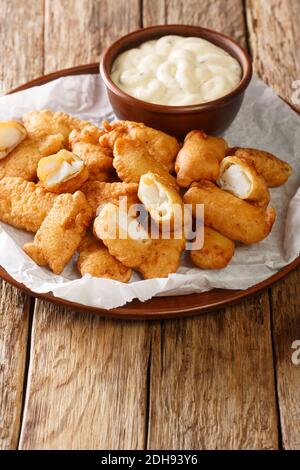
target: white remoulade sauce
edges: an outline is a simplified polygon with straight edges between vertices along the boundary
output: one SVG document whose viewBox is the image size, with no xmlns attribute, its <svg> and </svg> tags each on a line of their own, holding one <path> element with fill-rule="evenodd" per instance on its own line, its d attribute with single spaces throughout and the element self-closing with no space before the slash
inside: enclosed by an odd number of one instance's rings
<svg viewBox="0 0 300 470">
<path fill-rule="evenodd" d="M 206 40 L 196 37 L 185 37 L 174 35 L 168 35 L 155 40 L 145 42 L 136 48 L 130 49 L 120 54 L 113 63 L 111 74 L 112 81 L 121 89 L 128 94 L 138 99 L 152 103 L 165 105 L 180 106 L 204 103 L 217 99 L 231 92 L 240 83 L 242 71 L 238 61 L 223 49 Z"/>
</svg>

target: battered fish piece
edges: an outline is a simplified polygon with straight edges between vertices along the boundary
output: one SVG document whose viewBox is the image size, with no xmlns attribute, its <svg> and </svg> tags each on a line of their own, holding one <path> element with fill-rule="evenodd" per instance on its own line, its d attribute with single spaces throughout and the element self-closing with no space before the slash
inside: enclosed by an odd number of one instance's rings
<svg viewBox="0 0 300 470">
<path fill-rule="evenodd" d="M 79 255 L 77 263 L 77 267 L 82 276 L 89 274 L 95 277 L 112 279 L 118 281 L 126 283 L 130 280 L 132 274 L 132 270 L 121 263 L 109 253 L 107 248 L 102 241 L 97 240 L 93 235 L 87 234 L 82 241 L 79 247 Z"/>
<path fill-rule="evenodd" d="M 69 141 L 72 151 L 84 161 L 89 171 L 89 177 L 91 180 L 108 181 L 112 169 L 113 159 L 113 155 L 112 150 L 99 144 L 99 137 L 104 133 L 100 129 L 93 125 L 89 125 L 80 130 L 73 130 L 69 137 Z"/>
<path fill-rule="evenodd" d="M 0 122 L 0 161 L 4 158 L 25 139 L 27 135 L 27 132 L 25 128 L 20 122 L 16 121 L 9 121 L 5 122 Z"/>
<path fill-rule="evenodd" d="M 184 202 L 192 205 L 193 214 L 196 216 L 196 204 L 204 204 L 204 224 L 212 228 L 232 240 L 239 241 L 245 244 L 250 244 L 258 242 L 267 237 L 271 231 L 276 215 L 275 210 L 271 208 L 264 209 L 253 205 L 243 200 L 238 198 L 226 191 L 223 191 L 210 181 L 203 180 L 198 183 L 193 183 L 189 190 L 185 194 L 183 198 Z"/>
<path fill-rule="evenodd" d="M 204 226 L 204 243 L 202 248 L 198 250 L 194 250 L 190 251 L 190 257 L 193 263 L 198 267 L 202 269 L 222 269 L 226 267 L 230 262 L 234 254 L 235 246 L 234 242 L 228 238 L 214 230 L 208 227 Z"/>
<path fill-rule="evenodd" d="M 131 217 L 117 206 L 111 203 L 107 203 L 103 208 L 99 215 L 95 220 L 94 225 L 94 233 L 97 238 L 101 239 L 108 249 L 111 255 L 118 259 L 121 263 L 128 267 L 135 269 L 141 273 L 145 279 L 160 277 L 166 277 L 171 273 L 176 272 L 179 266 L 181 254 L 185 246 L 185 241 L 183 236 L 179 239 L 161 239 L 155 240 L 150 238 L 146 230 L 139 224 L 137 220 Z"/>
<path fill-rule="evenodd" d="M 61 273 L 76 251 L 92 219 L 93 212 L 83 193 L 77 191 L 74 195 L 70 194 L 63 194 L 58 196 L 52 208 L 36 234 L 33 242 L 25 244 L 23 248 L 27 255 L 29 255 L 35 262 L 41 266 L 48 266 L 56 275 Z"/>
<path fill-rule="evenodd" d="M 114 156 L 113 165 L 116 170 L 119 177 L 122 181 L 127 182 L 139 183 L 141 176 L 148 172 L 152 172 L 165 179 L 166 183 L 175 187 L 177 186 L 175 178 L 169 174 L 168 169 L 162 164 L 153 158 L 149 151 L 148 147 L 137 139 L 126 136 L 125 137 L 121 137 L 115 142 L 114 149 Z"/>
<path fill-rule="evenodd" d="M 166 183 L 164 179 L 154 173 L 149 172 L 141 177 L 139 185 L 138 194 L 139 199 L 144 205 L 150 214 L 153 220 L 158 224 L 163 226 L 166 225 L 169 227 L 175 228 L 182 226 L 183 222 L 183 202 L 181 197 L 175 188 Z"/>
<path fill-rule="evenodd" d="M 240 157 L 232 156 L 228 156 L 223 159 L 220 166 L 220 175 L 217 183 L 221 189 L 228 191 L 237 197 L 253 203 L 261 207 L 267 207 L 270 200 L 270 194 L 265 179 L 259 174 L 257 172 L 254 166 L 251 162 Z"/>
<path fill-rule="evenodd" d="M 151 156 L 167 167 L 169 171 L 173 171 L 175 158 L 181 146 L 175 138 L 161 131 L 148 127 L 142 123 L 138 123 L 130 121 L 119 121 L 111 123 L 104 121 L 103 125 L 106 132 L 100 139 L 100 143 L 105 146 L 113 149 L 116 141 L 120 136 L 128 135 L 134 139 L 137 139 L 146 145 Z"/>
<path fill-rule="evenodd" d="M 206 135 L 203 131 L 193 130 L 187 134 L 182 148 L 178 153 L 175 164 L 175 170 L 177 174 L 177 181 L 179 186 L 184 188 L 189 187 L 192 182 L 204 179 L 215 181 L 219 175 L 219 163 L 225 156 L 227 145 L 226 141 L 223 138 Z"/>
<path fill-rule="evenodd" d="M 39 162 L 42 158 L 58 152 L 63 146 L 63 136 L 60 134 L 52 136 L 49 136 L 40 141 L 28 137 L 23 141 L 0 162 L 0 180 L 5 177 L 19 177 L 29 181 L 35 181 L 37 177 L 37 167 Z"/>
<path fill-rule="evenodd" d="M 39 186 L 31 182 L 26 181 L 21 178 L 5 177 L 0 182 L 0 221 L 11 225 L 19 229 L 34 233 L 38 231 L 42 223 L 52 208 L 58 196 L 48 192 Z"/>
<path fill-rule="evenodd" d="M 72 193 L 79 189 L 87 180 L 89 176 L 89 173 L 84 161 L 74 154 L 66 150 L 62 150 L 55 154 L 44 158 L 39 161 L 37 171 L 37 175 L 43 187 L 49 191 L 60 194 L 61 193 Z"/>
<path fill-rule="evenodd" d="M 68 140 L 70 132 L 74 129 L 81 129 L 90 123 L 89 122 L 81 120 L 62 112 L 55 112 L 48 110 L 42 110 L 40 111 L 32 111 L 23 115 L 23 121 L 29 136 L 35 140 L 40 141 L 49 136 L 61 135 L 62 141 L 62 145 L 65 149 L 68 145 Z"/>
<path fill-rule="evenodd" d="M 127 206 L 129 209 L 132 205 L 139 204 L 140 202 L 137 196 L 138 188 L 138 184 L 134 183 L 126 183 L 120 182 L 108 183 L 96 181 L 87 181 L 81 188 L 81 190 L 85 195 L 89 203 L 92 207 L 96 216 L 97 209 L 108 202 L 111 202 L 117 205 L 119 204 L 122 198 L 127 197 Z"/>
<path fill-rule="evenodd" d="M 257 172 L 262 175 L 266 182 L 268 187 L 276 187 L 284 184 L 288 179 L 291 175 L 293 171 L 291 166 L 286 162 L 280 159 L 274 155 L 268 152 L 261 150 L 250 148 L 242 148 L 237 147 L 228 149 L 227 155 L 233 155 L 244 159 L 253 164 Z"/>
</svg>

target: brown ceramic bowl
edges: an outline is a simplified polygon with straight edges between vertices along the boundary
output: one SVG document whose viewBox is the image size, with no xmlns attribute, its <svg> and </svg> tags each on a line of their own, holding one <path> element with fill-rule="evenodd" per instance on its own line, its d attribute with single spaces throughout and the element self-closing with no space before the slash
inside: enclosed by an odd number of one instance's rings
<svg viewBox="0 0 300 470">
<path fill-rule="evenodd" d="M 192 129 L 202 129 L 209 133 L 221 133 L 229 127 L 238 112 L 243 100 L 244 93 L 251 79 L 252 73 L 251 59 L 243 48 L 235 41 L 229 37 L 215 31 L 196 26 L 176 25 L 163 25 L 141 29 L 128 34 L 117 40 L 104 51 L 100 63 L 100 72 L 107 89 L 109 99 L 116 116 L 120 119 L 136 121 L 164 131 L 181 139 Z M 112 65 L 117 56 L 123 51 L 137 46 L 146 41 L 170 34 L 201 37 L 224 49 L 238 61 L 242 70 L 242 77 L 240 83 L 233 91 L 221 98 L 203 104 L 183 106 L 171 106 L 155 104 L 143 101 L 130 96 L 113 83 L 110 77 Z"/>
</svg>

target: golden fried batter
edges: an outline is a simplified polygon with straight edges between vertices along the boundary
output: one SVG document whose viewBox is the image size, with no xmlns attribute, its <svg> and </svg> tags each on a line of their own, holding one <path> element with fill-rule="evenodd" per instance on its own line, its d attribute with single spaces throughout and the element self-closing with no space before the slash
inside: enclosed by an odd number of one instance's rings
<svg viewBox="0 0 300 470">
<path fill-rule="evenodd" d="M 93 212 L 83 193 L 77 191 L 74 195 L 70 194 L 63 194 L 58 196 L 52 208 L 36 234 L 33 242 L 25 244 L 23 248 L 26 253 L 38 264 L 42 266 L 48 265 L 55 274 L 61 273 L 76 251 L 92 219 Z"/>
<path fill-rule="evenodd" d="M 201 182 L 193 184 L 183 197 L 184 203 L 192 205 L 193 214 L 196 216 L 196 212 L 197 204 L 204 204 L 204 224 L 214 229 L 232 240 L 239 241 L 245 244 L 249 244 L 259 242 L 268 236 L 271 231 L 276 215 L 275 210 L 271 208 L 264 209 L 253 205 L 243 200 L 238 198 L 226 191 L 223 191 L 210 181 L 202 180 Z"/>
<path fill-rule="evenodd" d="M 179 152 L 176 159 L 175 168 L 177 175 L 177 182 L 180 187 L 189 187 L 192 182 L 204 179 L 215 181 L 219 175 L 219 162 L 224 158 L 227 145 L 226 141 L 223 138 L 206 135 L 203 131 L 195 130 L 189 132 L 185 138 L 183 147 Z"/>
<path fill-rule="evenodd" d="M 71 152 L 64 149 L 57 153 L 48 157 L 43 158 L 39 162 L 37 170 L 37 175 L 43 187 L 51 192 L 58 193 L 73 193 L 81 187 L 83 183 L 87 181 L 89 174 L 88 170 L 83 160 Z"/>
<path fill-rule="evenodd" d="M 108 202 L 111 202 L 115 204 L 119 204 L 121 198 L 127 197 L 127 204 L 128 210 L 131 205 L 138 204 L 139 200 L 137 196 L 138 186 L 136 183 L 126 183 L 120 182 L 108 183 L 96 181 L 87 181 L 81 188 L 81 190 L 85 195 L 89 203 L 94 210 L 95 215 L 98 208 Z"/>
<path fill-rule="evenodd" d="M 23 229 L 30 232 L 37 232 L 45 218 L 51 209 L 58 195 L 47 192 L 42 188 L 31 182 L 26 181 L 21 178 L 5 177 L 0 182 L 0 220 L 19 229 Z"/>
<path fill-rule="evenodd" d="M 145 279 L 160 277 L 166 277 L 171 273 L 175 273 L 179 266 L 181 254 L 185 246 L 185 241 L 183 235 L 178 239 L 151 239 L 145 229 L 139 225 L 136 219 L 130 217 L 117 206 L 111 203 L 107 203 L 103 208 L 99 215 L 95 220 L 94 225 L 94 233 L 96 237 L 102 240 L 107 247 L 111 255 L 118 259 L 121 263 L 128 267 L 135 269 L 141 273 Z"/>
<path fill-rule="evenodd" d="M 227 150 L 227 155 L 234 155 L 242 158 L 250 162 L 254 165 L 257 172 L 262 175 L 266 182 L 268 187 L 276 187 L 281 185 L 285 183 L 291 175 L 293 170 L 291 166 L 286 162 L 280 159 L 274 155 L 268 152 L 261 150 L 250 148 L 243 148 L 235 147 Z"/>
<path fill-rule="evenodd" d="M 95 277 L 112 279 L 118 281 L 127 283 L 130 279 L 132 274 L 132 270 L 121 263 L 109 253 L 107 248 L 102 241 L 98 240 L 91 234 L 87 234 L 82 241 L 78 249 L 79 253 L 77 264 L 78 269 L 82 276 L 89 274 Z"/>
<path fill-rule="evenodd" d="M 99 138 L 103 132 L 97 126 L 89 125 L 80 130 L 73 130 L 69 137 L 70 146 L 73 152 L 81 158 L 85 163 L 89 171 L 89 178 L 93 180 L 104 181 L 108 181 L 112 168 L 113 158 L 112 150 L 99 144 Z"/>
<path fill-rule="evenodd" d="M 177 186 L 175 178 L 170 175 L 166 167 L 162 164 L 154 159 L 152 155 L 148 152 L 148 147 L 137 139 L 134 139 L 128 136 L 118 138 L 114 146 L 114 156 L 113 165 L 120 179 L 125 182 L 130 182 L 139 183 L 141 176 L 148 172 L 154 173 L 165 179 L 166 183 L 172 186 Z"/>
<path fill-rule="evenodd" d="M 4 158 L 26 138 L 27 132 L 24 126 L 20 122 L 16 121 L 7 121 L 5 122 L 0 122 L 0 160 Z"/>
<path fill-rule="evenodd" d="M 220 269 L 224 268 L 228 265 L 232 258 L 235 250 L 235 245 L 233 241 L 223 235 L 208 227 L 204 227 L 204 240 L 203 247 L 198 250 L 192 250 L 190 253 L 190 257 L 194 264 L 198 267 L 202 269 Z"/>
<path fill-rule="evenodd" d="M 74 129 L 81 129 L 89 123 L 62 112 L 55 112 L 48 110 L 43 110 L 41 111 L 32 111 L 23 115 L 23 120 L 29 136 L 35 140 L 41 141 L 47 136 L 52 136 L 60 134 L 62 137 L 63 148 L 68 146 L 68 139 L 70 132 Z"/>
<path fill-rule="evenodd" d="M 171 228 L 182 226 L 183 222 L 183 202 L 181 197 L 176 189 L 165 182 L 164 178 L 159 176 L 154 173 L 149 172 L 141 177 L 139 185 L 138 194 L 139 199 L 144 205 L 150 214 L 153 220 L 158 224 L 162 226 L 166 225 Z"/>
<path fill-rule="evenodd" d="M 104 121 L 103 125 L 106 132 L 100 139 L 100 143 L 112 149 L 113 149 L 116 141 L 120 136 L 128 135 L 134 139 L 138 139 L 148 147 L 148 150 L 151 156 L 166 166 L 171 172 L 174 168 L 174 162 L 177 154 L 180 148 L 180 146 L 176 138 L 169 135 L 161 131 L 149 127 L 143 124 L 130 121 L 118 121 L 111 123 Z"/>
<path fill-rule="evenodd" d="M 256 170 L 251 161 L 243 159 L 244 158 L 233 156 L 227 156 L 222 161 L 220 167 L 220 174 L 217 183 L 221 188 L 232 193 L 235 196 L 253 203 L 261 207 L 267 207 L 270 200 L 270 194 L 265 179 Z"/>
<path fill-rule="evenodd" d="M 2 160 L 0 162 L 0 180 L 6 176 L 15 177 L 19 177 L 29 181 L 35 181 L 37 176 L 37 167 L 41 158 L 48 156 L 59 151 L 63 146 L 63 138 L 61 134 L 56 134 L 58 135 L 48 136 L 40 141 L 28 137 L 22 142 Z"/>
</svg>

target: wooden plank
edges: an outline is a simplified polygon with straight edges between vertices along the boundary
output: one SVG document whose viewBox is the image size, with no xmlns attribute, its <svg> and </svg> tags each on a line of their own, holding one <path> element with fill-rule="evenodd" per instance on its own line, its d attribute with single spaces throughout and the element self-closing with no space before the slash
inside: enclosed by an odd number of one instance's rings
<svg viewBox="0 0 300 470">
<path fill-rule="evenodd" d="M 4 282 L 0 281 L 0 449 L 13 449 L 17 447 L 22 409 L 24 374 L 26 358 L 26 349 L 27 345 L 30 303 L 30 298 Z M 35 77 L 42 74 L 43 66 L 42 42 L 40 39 L 43 35 L 43 0 L 38 0 L 27 5 L 25 10 L 23 0 L 11 2 L 0 0 L 0 38 L 1 50 L 0 73 L 0 93 L 10 89 Z"/>
<path fill-rule="evenodd" d="M 73 313 L 41 302 L 35 312 L 32 336 L 32 351 L 29 374 L 30 383 L 25 406 L 21 440 L 21 449 L 139 449 L 144 448 L 147 383 L 147 365 L 150 345 L 145 324 L 104 320 L 95 315 Z"/>
<path fill-rule="evenodd" d="M 246 0 L 247 12 L 247 21 L 249 32 L 249 40 L 253 58 L 254 69 L 264 81 L 274 88 L 277 93 L 288 101 L 292 101 L 292 97 L 296 90 L 292 86 L 294 81 L 300 80 L 300 50 L 299 46 L 300 40 L 299 22 L 300 12 L 300 2 L 297 0 Z"/>
<path fill-rule="evenodd" d="M 266 2 L 262 0 L 247 0 L 247 21 L 250 35 L 249 40 L 253 54 L 255 71 L 284 98 L 291 102 L 295 91 L 292 87 L 293 80 L 300 80 L 300 34 L 299 30 L 300 4 L 298 0 L 270 0 Z M 300 449 L 300 402 L 299 398 L 300 380 L 299 365 L 293 364 L 291 358 L 294 351 L 291 347 L 293 342 L 300 339 L 299 309 L 300 301 L 299 289 L 300 269 L 292 273 L 283 281 L 279 283 L 271 290 L 272 302 L 273 339 L 275 354 L 275 359 L 282 439 L 284 449 Z"/>
<path fill-rule="evenodd" d="M 51 449 L 106 449 L 143 448 L 145 444 L 147 383 L 147 366 L 150 346 L 148 338 L 148 325 L 141 323 L 125 323 L 104 320 L 99 317 L 73 313 L 44 302 L 38 302 L 34 316 L 29 381 L 20 445 L 22 449 L 46 448 Z M 139 0 L 106 1 L 72 1 L 72 9 L 68 1 L 52 0 L 46 2 L 45 37 L 45 72 L 77 64 L 98 60 L 101 48 L 118 36 L 139 27 L 140 23 Z"/>
<path fill-rule="evenodd" d="M 227 34 L 235 38 L 241 45 L 245 46 L 246 42 L 242 1 L 238 0 L 213 0 L 190 0 L 186 1 L 178 0 L 171 0 L 167 1 L 157 0 L 144 0 L 143 5 L 143 27 L 158 24 L 178 24 L 178 23 L 201 26 L 214 29 Z"/>
<path fill-rule="evenodd" d="M 140 28 L 140 15 L 139 0 L 119 0 L 115 2 L 108 0 L 72 0 L 71 5 L 69 0 L 45 0 L 45 72 L 49 73 L 58 69 L 98 61 L 102 50 L 114 40 L 130 31 Z"/>
<path fill-rule="evenodd" d="M 153 449 L 165 448 L 174 449 L 208 449 L 223 448 L 227 449 L 278 448 L 277 420 L 271 339 L 268 295 L 266 294 L 215 314 L 193 319 L 158 324 L 153 332 L 150 399 L 150 416 L 148 438 L 148 448 Z M 144 4 L 143 21 L 145 25 L 159 23 L 178 23 L 198 24 L 222 31 L 236 37 L 242 44 L 246 44 L 245 29 L 242 2 L 237 0 L 225 1 L 177 1 L 159 2 L 159 9 L 156 2 L 145 0 Z"/>
</svg>

